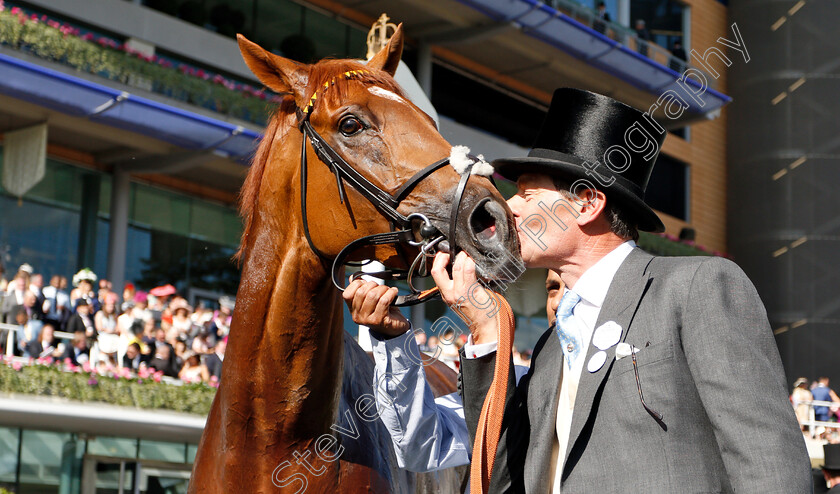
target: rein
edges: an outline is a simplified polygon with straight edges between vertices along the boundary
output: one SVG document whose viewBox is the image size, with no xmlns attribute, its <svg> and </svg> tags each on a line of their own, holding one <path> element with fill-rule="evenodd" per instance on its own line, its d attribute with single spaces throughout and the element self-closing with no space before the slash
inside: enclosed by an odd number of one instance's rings
<svg viewBox="0 0 840 494">
<path fill-rule="evenodd" d="M 312 126 L 310 119 L 318 94 L 316 90 L 305 109 L 297 108 L 298 127 L 303 135 L 300 160 L 301 194 L 301 207 L 304 233 L 310 247 L 322 260 L 331 264 L 331 280 L 340 291 L 345 290 L 340 275 L 341 267 L 352 263 L 346 261 L 352 253 L 365 247 L 394 244 L 405 264 L 410 266 L 408 270 L 390 269 L 371 273 L 355 272 L 350 277 L 351 281 L 364 274 L 382 279 L 407 280 L 412 293 L 398 296 L 393 305 L 398 306 L 409 306 L 429 300 L 438 295 L 437 288 L 421 291 L 413 287 L 412 280 L 415 272 L 425 277 L 428 273 L 425 260 L 434 256 L 436 248 L 445 249 L 446 238 L 453 253 L 455 246 L 455 229 L 459 208 L 473 165 L 468 166 L 461 175 L 458 186 L 453 197 L 448 231 L 444 235 L 421 213 L 412 213 L 406 216 L 398 212 L 399 205 L 410 193 L 416 185 L 437 170 L 449 164 L 450 158 L 446 157 L 423 168 L 406 181 L 394 194 L 390 194 L 370 181 L 349 164 Z M 316 156 L 334 173 L 341 205 L 347 200 L 344 185 L 345 181 L 389 220 L 391 231 L 365 236 L 348 243 L 333 260 L 315 246 L 309 232 L 306 202 L 307 192 L 307 141 L 311 144 Z M 420 248 L 420 253 L 409 263 L 404 254 L 403 243 Z M 347 79 L 370 73 L 366 70 L 347 71 L 342 76 Z M 335 84 L 336 77 L 324 84 L 323 91 Z M 415 225 L 420 238 L 416 240 Z"/>
</svg>

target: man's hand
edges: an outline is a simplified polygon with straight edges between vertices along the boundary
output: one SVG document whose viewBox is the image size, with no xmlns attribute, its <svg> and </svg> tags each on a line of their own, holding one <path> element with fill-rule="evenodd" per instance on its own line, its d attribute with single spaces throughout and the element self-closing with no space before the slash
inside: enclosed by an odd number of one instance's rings
<svg viewBox="0 0 840 494">
<path fill-rule="evenodd" d="M 349 284 L 343 292 L 343 297 L 347 304 L 354 322 L 367 326 L 372 330 L 387 336 L 398 336 L 406 332 L 410 327 L 409 321 L 402 315 L 397 307 L 390 306 L 398 294 L 398 289 L 359 279 Z"/>
<path fill-rule="evenodd" d="M 475 262 L 463 251 L 456 256 L 453 266 L 451 279 L 446 269 L 451 256 L 447 253 L 438 252 L 435 257 L 431 273 L 440 291 L 443 301 L 452 308 L 468 325 L 473 338 L 473 344 L 491 343 L 497 341 L 498 337 L 497 321 L 498 313 L 488 318 L 489 314 L 494 313 L 495 302 L 489 303 L 490 298 L 498 296 L 484 289 L 477 279 Z M 477 306 L 473 301 L 477 302 L 481 307 Z"/>
</svg>

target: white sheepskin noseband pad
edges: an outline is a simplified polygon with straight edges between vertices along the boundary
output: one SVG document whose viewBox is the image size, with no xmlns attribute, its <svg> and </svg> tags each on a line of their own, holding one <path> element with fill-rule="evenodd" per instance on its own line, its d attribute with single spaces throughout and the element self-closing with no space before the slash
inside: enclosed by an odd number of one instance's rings
<svg viewBox="0 0 840 494">
<path fill-rule="evenodd" d="M 463 145 L 457 145 L 452 147 L 450 155 L 450 163 L 457 173 L 463 174 L 469 165 L 473 165 L 471 171 L 471 175 L 479 175 L 489 177 L 494 173 L 493 167 L 485 161 L 483 155 L 479 155 L 473 158 L 469 156 L 470 148 Z"/>
</svg>

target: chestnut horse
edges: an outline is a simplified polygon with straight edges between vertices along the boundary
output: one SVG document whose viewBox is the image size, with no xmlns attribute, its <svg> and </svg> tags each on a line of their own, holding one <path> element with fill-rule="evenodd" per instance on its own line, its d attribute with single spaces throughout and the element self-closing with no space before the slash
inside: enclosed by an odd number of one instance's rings
<svg viewBox="0 0 840 494">
<path fill-rule="evenodd" d="M 285 96 L 265 132 L 242 190 L 241 209 L 245 222 L 239 257 L 243 270 L 220 384 L 196 455 L 189 492 L 194 493 L 353 492 L 453 492 L 462 482 L 451 475 L 423 477 L 398 469 L 388 433 L 373 413 L 373 362 L 342 329 L 342 298 L 330 280 L 331 269 L 321 256 L 334 258 L 346 244 L 361 237 L 392 230 L 386 217 L 349 184 L 341 203 L 336 178 L 305 139 L 298 124 L 308 106 L 311 127 L 357 171 L 384 191 L 393 192 L 423 167 L 450 155 L 451 146 L 438 133 L 433 120 L 405 98 L 392 77 L 402 52 L 402 32 L 399 28 L 387 46 L 365 65 L 350 60 L 328 60 L 307 66 L 272 54 L 240 36 L 240 48 L 247 64 L 264 85 Z M 461 196 L 455 231 L 458 246 L 480 261 L 496 250 L 519 252 L 511 214 L 488 178 L 472 176 Z M 449 231 L 450 203 L 462 176 L 447 164 L 424 176 L 397 207 L 401 214 L 422 213 L 443 233 Z M 360 253 L 360 257 L 381 259 L 388 266 L 403 265 L 396 246 L 379 246 Z M 301 210 L 301 148 L 309 149 L 305 154 L 308 242 Z M 485 276 L 493 279 L 495 264 L 488 261 Z"/>
</svg>

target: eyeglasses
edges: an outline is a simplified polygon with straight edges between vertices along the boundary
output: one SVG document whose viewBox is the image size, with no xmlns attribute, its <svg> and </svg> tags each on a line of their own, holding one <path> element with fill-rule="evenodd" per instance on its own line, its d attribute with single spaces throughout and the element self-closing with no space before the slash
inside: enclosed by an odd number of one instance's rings
<svg viewBox="0 0 840 494">
<path fill-rule="evenodd" d="M 644 398 L 639 376 L 637 361 L 635 351 L 631 350 L 631 355 L 637 387 L 641 402 L 644 408 L 657 422 L 663 429 L 667 429 L 666 425 L 663 421 L 663 415 L 649 407 L 646 403 Z M 650 346 L 650 342 L 647 342 L 645 346 L 646 347 Z"/>
</svg>

